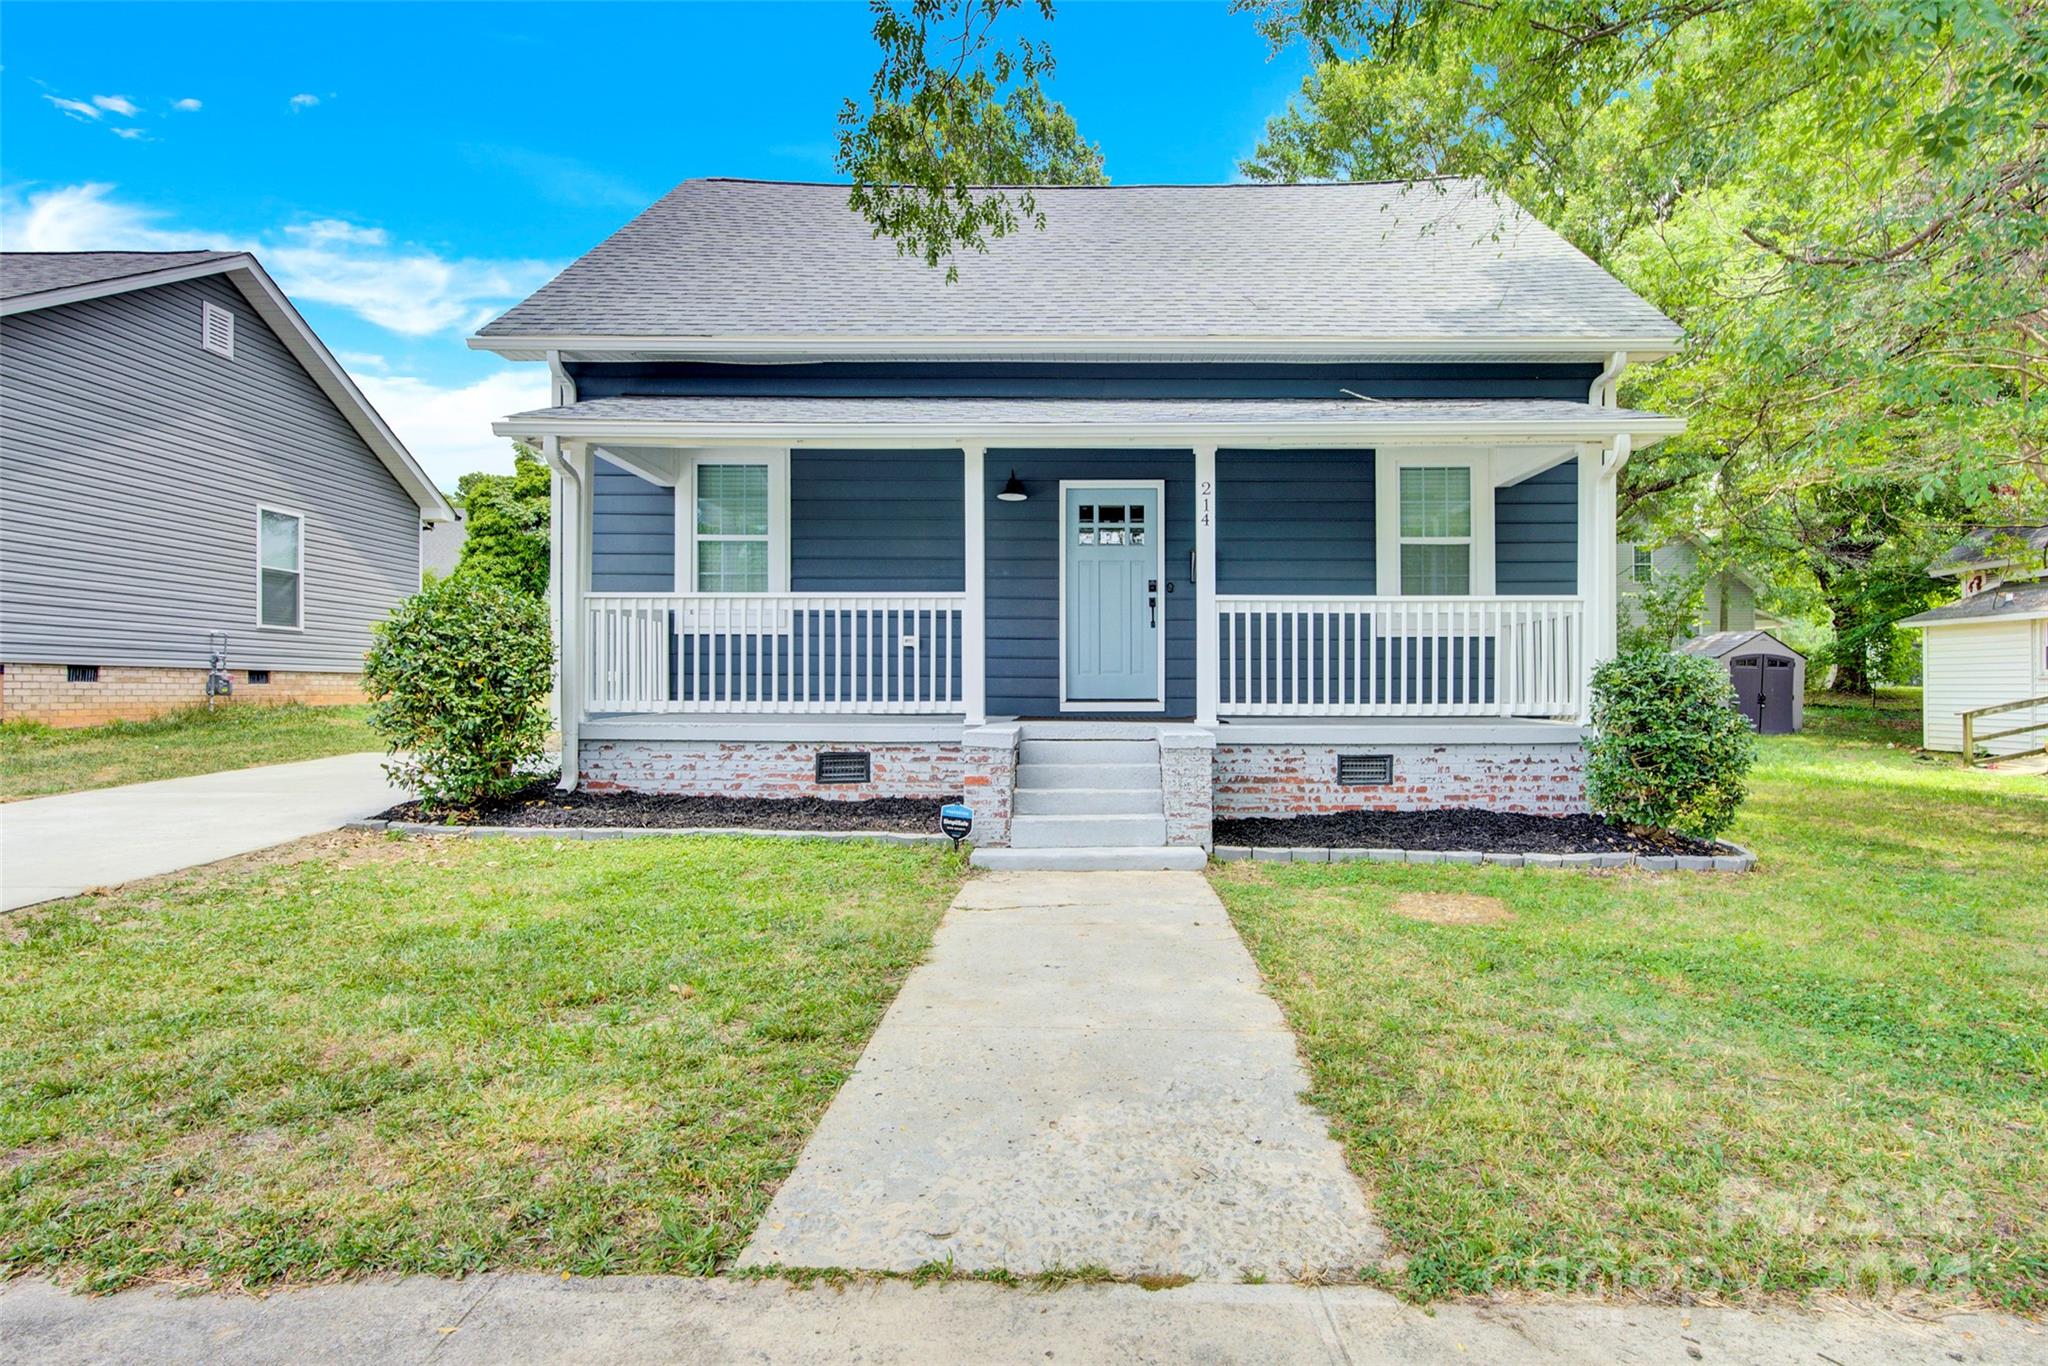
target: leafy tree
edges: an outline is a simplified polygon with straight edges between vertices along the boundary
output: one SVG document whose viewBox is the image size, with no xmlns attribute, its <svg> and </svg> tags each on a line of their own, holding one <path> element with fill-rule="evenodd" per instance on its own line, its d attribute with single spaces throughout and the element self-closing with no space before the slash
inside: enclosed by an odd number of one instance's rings
<svg viewBox="0 0 2048 1366">
<path fill-rule="evenodd" d="M 532 447 L 515 442 L 515 466 L 512 475 L 469 473 L 459 481 L 456 501 L 463 512 L 467 532 L 454 576 L 498 584 L 537 597 L 546 594 L 549 578 L 550 530 L 550 474 Z"/>
<path fill-rule="evenodd" d="M 1639 594 L 1624 596 L 1618 605 L 1618 649 L 1623 653 L 1645 650 L 1666 650 L 1695 634 L 1703 614 L 1705 587 L 1714 572 L 1703 565 L 1687 574 L 1660 575 Z M 1632 607 L 1643 615 L 1641 624 L 1634 622 Z"/>
<path fill-rule="evenodd" d="M 841 111 L 837 166 L 853 178 L 852 206 L 898 245 L 899 253 L 919 255 L 930 267 L 946 262 L 949 282 L 957 277 L 956 248 L 985 252 L 989 241 L 1015 232 L 1024 220 L 1041 229 L 1046 219 L 1029 187 L 1040 184 L 1104 184 L 1101 151 L 1081 138 L 1073 118 L 1042 88 L 1055 69 L 1049 48 L 1022 35 L 1010 47 L 994 42 L 994 30 L 1008 12 L 1029 8 L 1051 20 L 1052 0 L 1048 0 L 873 0 L 873 34 L 882 56 L 865 110 L 849 99 Z"/>
</svg>

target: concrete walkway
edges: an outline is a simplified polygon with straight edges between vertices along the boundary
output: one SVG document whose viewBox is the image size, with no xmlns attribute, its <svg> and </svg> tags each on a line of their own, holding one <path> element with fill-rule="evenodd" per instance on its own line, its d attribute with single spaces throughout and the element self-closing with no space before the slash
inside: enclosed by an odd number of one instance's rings
<svg viewBox="0 0 2048 1366">
<path fill-rule="evenodd" d="M 1103 1267 L 1121 1275 L 1187 1276 L 1233 1282 L 1256 1272 L 1280 1281 L 1311 1271 L 1346 1279 L 1380 1256 L 1381 1236 L 1325 1122 L 1298 1099 L 1306 1079 L 1291 1036 L 1208 882 L 1192 873 L 1001 873 L 968 883 L 940 925 L 929 961 L 909 978 L 745 1250 L 741 1265 L 908 1271 L 928 1263 L 1029 1274 L 1059 1267 Z"/>
<path fill-rule="evenodd" d="M 32 799 L 0 805 L 0 911 L 221 860 L 331 829 L 390 806 L 406 796 L 385 782 L 379 753 L 363 753 Z"/>
<path fill-rule="evenodd" d="M 1925 1320 L 1865 1310 L 1821 1314 L 1572 1303 L 1415 1308 L 1363 1289 L 1198 1285 L 1156 1293 L 1129 1286 L 1072 1287 L 1052 1292 L 961 1284 L 916 1287 L 897 1281 L 795 1290 L 775 1282 L 628 1277 L 570 1281 L 524 1274 L 449 1281 L 420 1278 L 304 1289 L 267 1296 L 188 1296 L 143 1289 L 95 1300 L 31 1280 L 0 1284 L 0 1366 L 55 1362 L 181 1363 L 420 1363 L 587 1362 L 618 1366 L 647 1362 L 903 1363 L 988 1362 L 1448 1363 L 1523 1366 L 1534 1363 L 1838 1363 L 2038 1363 L 2048 1358 L 2048 1334 L 2040 1324 L 1981 1312 Z"/>
</svg>

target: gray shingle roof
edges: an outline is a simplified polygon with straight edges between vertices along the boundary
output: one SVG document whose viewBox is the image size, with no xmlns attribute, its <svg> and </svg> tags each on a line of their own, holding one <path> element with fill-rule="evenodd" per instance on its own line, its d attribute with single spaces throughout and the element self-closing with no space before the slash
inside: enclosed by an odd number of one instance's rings
<svg viewBox="0 0 2048 1366">
<path fill-rule="evenodd" d="M 969 432 L 982 428 L 1116 426 L 1153 428 L 1322 424 L 1441 425 L 1447 428 L 1478 423 L 1501 423 L 1578 432 L 1677 430 L 1679 422 L 1656 414 L 1559 400 L 1406 400 L 1369 402 L 1350 399 L 997 399 L 977 398 L 625 397 L 596 398 L 571 405 L 524 412 L 504 420 L 502 427 L 516 429 L 520 423 L 663 423 L 776 428 L 799 424 L 828 424 L 852 434 L 875 427 L 934 427 Z"/>
<path fill-rule="evenodd" d="M 1717 659 L 1726 657 L 1736 651 L 1759 641 L 1768 641 L 1786 653 L 1794 655 L 1800 653 L 1778 640 L 1769 630 L 1753 629 L 1745 631 L 1726 631 L 1710 633 L 1684 641 L 1675 648 L 1677 653 L 1699 655 Z"/>
<path fill-rule="evenodd" d="M 2048 526 L 2005 526 L 1984 528 L 1973 531 L 1936 561 L 1934 572 L 1954 571 L 1968 566 L 1995 561 L 2002 562 L 2008 557 L 2006 553 L 1993 554 L 1993 546 L 2000 552 L 2009 552 L 2023 548 L 2035 552 L 2048 551 Z"/>
<path fill-rule="evenodd" d="M 0 298 L 13 298 L 231 257 L 240 253 L 202 250 L 183 252 L 0 252 Z"/>
<path fill-rule="evenodd" d="M 533 295 L 481 330 L 485 339 L 560 336 L 695 338 L 1015 338 L 1193 341 L 1230 338 L 1471 343 L 1528 339 L 1674 341 L 1676 326 L 1551 230 L 1472 180 L 1377 184 L 1070 187 L 1035 190 L 1047 222 L 958 257 L 959 282 L 898 252 L 849 209 L 844 185 L 697 180 L 684 182 Z"/>
<path fill-rule="evenodd" d="M 2028 584 L 2007 584 L 1979 593 L 1948 605 L 1925 612 L 1899 622 L 1901 626 L 1914 627 L 1945 623 L 2005 619 L 2026 619 L 2048 613 L 2048 583 Z"/>
</svg>

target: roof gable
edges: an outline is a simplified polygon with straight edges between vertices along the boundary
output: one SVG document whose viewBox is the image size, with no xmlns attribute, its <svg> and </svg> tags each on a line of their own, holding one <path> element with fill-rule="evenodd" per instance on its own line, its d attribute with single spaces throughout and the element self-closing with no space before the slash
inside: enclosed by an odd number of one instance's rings
<svg viewBox="0 0 2048 1366">
<path fill-rule="evenodd" d="M 0 317 L 213 275 L 225 275 L 412 498 L 428 520 L 444 520 L 454 515 L 444 496 L 255 258 L 243 252 L 137 253 L 0 253 Z"/>
<path fill-rule="evenodd" d="M 958 282 L 899 252 L 848 207 L 846 185 L 695 179 L 681 184 L 522 303 L 485 327 L 472 344 L 514 355 L 559 338 L 665 340 L 679 350 L 752 344 L 795 346 L 979 345 L 1002 350 L 1033 342 L 1044 349 L 1173 347 L 1217 352 L 1261 342 L 1296 351 L 1481 354 L 1548 349 L 1586 356 L 1622 348 L 1668 353 L 1679 338 L 1675 325 L 1554 232 L 1474 180 L 1402 183 L 1034 188 L 1047 221 L 958 257 Z"/>
</svg>

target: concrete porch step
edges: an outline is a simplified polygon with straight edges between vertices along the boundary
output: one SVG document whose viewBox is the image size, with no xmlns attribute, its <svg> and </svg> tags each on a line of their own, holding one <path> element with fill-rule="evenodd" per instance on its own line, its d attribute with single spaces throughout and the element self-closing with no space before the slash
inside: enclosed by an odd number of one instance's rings
<svg viewBox="0 0 2048 1366">
<path fill-rule="evenodd" d="M 1156 767 L 1158 760 L 1157 740 L 1143 739 L 1040 739 L 1026 738 L 1020 741 L 1019 763 L 1074 764 L 1152 764 Z"/>
<path fill-rule="evenodd" d="M 1156 784 L 1149 788 L 1074 787 L 1070 788 L 1019 786 L 1014 795 L 1014 812 L 1019 815 L 1070 816 L 1089 815 L 1163 815 L 1163 791 Z"/>
<path fill-rule="evenodd" d="M 1016 785 L 1019 790 L 1048 789 L 1106 788 L 1124 790 L 1158 790 L 1162 783 L 1158 761 L 1146 763 L 1070 763 L 1028 762 L 1020 763 L 1017 770 Z"/>
<path fill-rule="evenodd" d="M 1165 844 L 1165 822 L 1162 815 L 1016 815 L 1011 820 L 1010 845 L 1018 849 L 1079 849 L 1083 848 L 1161 846 Z"/>
<path fill-rule="evenodd" d="M 1144 871 L 1199 870 L 1206 866 L 1207 856 L 1199 846 L 1162 847 L 1014 848 L 974 849 L 970 861 L 974 867 L 992 870 L 1038 871 Z"/>
</svg>

